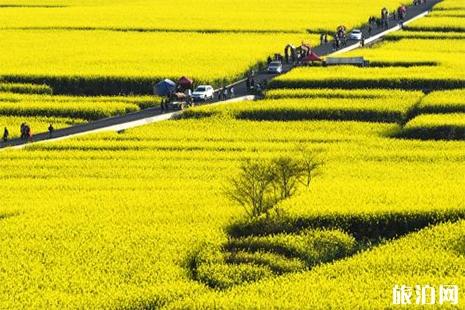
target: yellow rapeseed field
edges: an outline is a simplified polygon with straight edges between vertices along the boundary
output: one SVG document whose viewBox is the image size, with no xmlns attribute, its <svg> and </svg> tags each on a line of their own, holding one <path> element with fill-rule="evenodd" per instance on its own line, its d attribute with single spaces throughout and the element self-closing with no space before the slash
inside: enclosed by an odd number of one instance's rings
<svg viewBox="0 0 465 310">
<path fill-rule="evenodd" d="M 459 0 L 444 0 L 441 13 L 412 24 L 409 31 L 368 48 L 353 51 L 347 56 L 365 56 L 372 67 L 301 67 L 276 79 L 264 100 L 190 109 L 181 118 L 119 132 L 86 135 L 68 140 L 28 145 L 23 149 L 0 149 L 0 309 L 269 309 L 392 309 L 394 285 L 459 285 L 458 308 L 463 304 L 465 238 L 465 153 L 463 37 L 454 27 L 464 10 Z M 329 1 L 221 1 L 72 0 L 0 0 L 0 37 L 5 44 L 0 47 L 0 74 L 19 80 L 34 76 L 59 79 L 74 86 L 90 81 L 150 81 L 157 78 L 187 75 L 208 83 L 236 77 L 287 43 L 316 39 L 305 30 L 332 29 L 342 23 L 352 26 L 362 23 L 386 4 L 392 11 L 399 2 Z M 39 131 L 54 122 L 55 128 L 157 105 L 159 99 L 146 96 L 84 97 L 57 95 L 46 85 L 16 84 L 0 82 L 0 127 L 9 126 L 14 137 L 24 120 Z M 281 201 L 266 214 L 250 219 L 241 207 L 228 198 L 228 187 L 248 162 L 261 164 L 289 159 L 310 159 L 317 167 L 309 185 L 296 183 L 295 194 Z M 456 17 L 443 15 L 452 11 Z"/>
</svg>

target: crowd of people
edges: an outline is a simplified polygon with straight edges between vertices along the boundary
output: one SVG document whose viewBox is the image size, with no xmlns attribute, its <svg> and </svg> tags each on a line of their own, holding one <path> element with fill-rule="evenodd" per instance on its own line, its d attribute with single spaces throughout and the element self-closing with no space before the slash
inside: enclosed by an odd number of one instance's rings
<svg viewBox="0 0 465 310">
<path fill-rule="evenodd" d="M 403 21 L 406 17 L 407 13 L 407 7 L 404 5 L 400 5 L 397 9 L 390 13 L 387 8 L 382 8 L 381 12 L 380 17 L 371 16 L 368 21 L 368 28 L 367 30 L 369 38 L 373 34 L 374 30 L 381 28 L 388 29 L 390 20 L 398 21 L 402 27 Z M 334 34 L 332 40 L 333 50 L 346 46 L 346 27 L 342 25 L 339 26 Z M 322 33 L 320 36 L 320 44 L 323 45 L 328 43 L 328 34 Z M 414 6 L 426 4 L 428 0 L 414 0 L 413 3 Z M 364 44 L 364 37 L 362 33 L 362 47 Z"/>
<path fill-rule="evenodd" d="M 25 122 L 20 125 L 20 139 L 24 141 L 27 141 L 32 142 L 33 135 L 32 134 L 31 126 Z M 2 139 L 4 143 L 7 143 L 10 137 L 10 133 L 7 127 L 4 127 L 4 129 Z M 52 124 L 49 124 L 48 130 L 49 138 L 53 137 L 54 128 Z"/>
<path fill-rule="evenodd" d="M 235 91 L 234 86 L 231 86 L 227 87 L 223 86 L 218 90 L 217 95 L 217 97 L 218 101 L 230 99 L 234 98 L 235 94 Z"/>
</svg>

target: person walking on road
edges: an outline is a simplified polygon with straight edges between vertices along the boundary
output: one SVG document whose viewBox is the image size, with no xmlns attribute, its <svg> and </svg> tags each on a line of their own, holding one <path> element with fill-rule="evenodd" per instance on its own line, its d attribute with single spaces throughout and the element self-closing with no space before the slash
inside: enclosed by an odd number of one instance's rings
<svg viewBox="0 0 465 310">
<path fill-rule="evenodd" d="M 328 36 L 325 32 L 324 37 L 324 43 L 327 44 L 328 42 Z"/>
<path fill-rule="evenodd" d="M 9 132 L 6 126 L 4 129 L 3 138 L 3 142 L 5 142 L 5 144 L 8 140 L 9 134 Z"/>
<path fill-rule="evenodd" d="M 235 87 L 231 86 L 230 90 L 229 94 L 230 92 L 230 98 L 234 98 L 234 88 Z"/>
<path fill-rule="evenodd" d="M 52 138 L 53 133 L 54 129 L 53 125 L 51 123 L 48 128 L 49 136 L 49 138 Z"/>
<path fill-rule="evenodd" d="M 26 125 L 25 128 L 26 137 L 30 143 L 31 141 L 32 143 L 32 131 L 30 126 L 28 125 Z"/>
<path fill-rule="evenodd" d="M 22 123 L 20 127 L 20 138 L 24 140 L 26 137 L 26 124 L 24 123 Z"/>
<path fill-rule="evenodd" d="M 224 88 L 223 93 L 223 100 L 227 100 L 228 98 L 228 89 L 226 88 Z"/>
</svg>

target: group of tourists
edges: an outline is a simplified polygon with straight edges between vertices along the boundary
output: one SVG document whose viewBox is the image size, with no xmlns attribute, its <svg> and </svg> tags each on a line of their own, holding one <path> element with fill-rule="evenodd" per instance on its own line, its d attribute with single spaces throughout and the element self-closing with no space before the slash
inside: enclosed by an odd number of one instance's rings
<svg viewBox="0 0 465 310">
<path fill-rule="evenodd" d="M 263 95 L 263 91 L 267 88 L 268 84 L 268 80 L 264 79 L 263 80 L 258 82 L 256 81 L 254 76 L 249 74 L 246 79 L 246 84 L 247 92 L 250 93 L 254 94 L 258 96 L 262 96 Z"/>
<path fill-rule="evenodd" d="M 401 25 L 406 16 L 407 12 L 407 7 L 404 5 L 400 5 L 397 9 L 390 13 L 385 7 L 381 11 L 380 18 L 378 18 L 371 16 L 368 21 L 368 34 L 371 36 L 374 28 L 380 28 L 389 29 L 389 20 L 399 21 Z M 414 5 L 426 3 L 426 0 L 414 0 Z"/>
<path fill-rule="evenodd" d="M 341 26 L 338 26 L 335 33 L 334 32 L 333 41 L 333 49 L 338 49 L 341 47 L 346 46 L 347 41 L 346 38 L 346 27 L 343 25 L 339 25 Z"/>
<path fill-rule="evenodd" d="M 32 131 L 30 126 L 26 123 L 22 123 L 20 127 L 20 134 L 21 132 L 20 138 L 23 140 L 27 140 L 32 141 Z"/>
<path fill-rule="evenodd" d="M 248 75 L 250 76 L 247 76 L 246 81 L 246 87 L 249 92 L 255 89 L 255 80 L 253 76 L 252 75 Z"/>
<path fill-rule="evenodd" d="M 300 46 L 296 47 L 295 47 L 291 45 L 287 45 L 284 49 L 284 58 L 279 54 L 275 54 L 275 60 L 277 60 L 281 61 L 281 63 L 285 62 L 286 64 L 293 63 L 300 63 L 306 56 L 310 55 L 311 51 L 312 51 L 312 47 L 307 43 L 302 42 Z"/>
<path fill-rule="evenodd" d="M 234 98 L 235 94 L 235 90 L 233 86 L 227 87 L 222 86 L 218 91 L 217 96 L 218 101 L 230 99 Z"/>
<path fill-rule="evenodd" d="M 29 141 L 32 142 L 32 133 L 31 126 L 25 122 L 21 124 L 20 129 L 20 139 L 25 141 Z M 7 143 L 10 136 L 10 133 L 7 127 L 4 127 L 4 129 L 2 139 L 4 143 Z M 54 130 L 53 124 L 49 124 L 48 130 L 49 136 L 49 138 L 52 138 Z"/>
<path fill-rule="evenodd" d="M 326 33 L 322 33 L 320 36 L 320 45 L 323 45 L 328 43 L 329 42 L 328 39 L 328 34 Z"/>
</svg>

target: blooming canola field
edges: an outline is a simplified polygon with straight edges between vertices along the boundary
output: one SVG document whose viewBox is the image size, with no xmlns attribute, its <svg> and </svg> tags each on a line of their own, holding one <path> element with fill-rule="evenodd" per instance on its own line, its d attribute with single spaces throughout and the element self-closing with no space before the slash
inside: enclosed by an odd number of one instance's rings
<svg viewBox="0 0 465 310">
<path fill-rule="evenodd" d="M 143 87 L 132 87 L 130 92 L 150 94 L 150 83 L 166 78 L 177 79 L 185 74 L 200 83 L 206 82 L 218 85 L 223 81 L 231 81 L 244 74 L 256 63 L 277 52 L 282 53 L 286 44 L 298 45 L 302 42 L 312 45 L 317 45 L 319 30 L 332 32 L 340 23 L 350 27 L 364 23 L 370 15 L 378 15 L 383 4 L 395 10 L 398 0 L 364 2 L 333 0 L 325 2 L 296 0 L 288 2 L 256 0 L 252 1 L 207 0 L 173 1 L 100 1 L 0 1 L 0 40 L 10 43 L 0 46 L 0 75 L 8 81 L 48 83 L 54 78 L 55 92 L 70 93 L 69 80 L 79 79 L 80 85 L 89 84 L 95 92 L 103 86 L 95 83 L 96 79 L 111 79 L 102 85 L 110 85 L 115 81 L 124 84 L 145 83 Z M 119 94 L 115 87 L 113 94 Z"/>
<path fill-rule="evenodd" d="M 463 307 L 465 232 L 465 96 L 463 32 L 456 29 L 454 21 L 443 24 L 443 14 L 452 8 L 455 16 L 465 12 L 457 0 L 443 0 L 428 18 L 412 23 L 407 30 L 388 36 L 384 41 L 350 52 L 346 56 L 363 56 L 370 61 L 370 67 L 299 67 L 273 80 L 263 100 L 190 108 L 176 119 L 122 131 L 86 135 L 66 140 L 26 145 L 24 149 L 0 149 L 0 309 L 118 308 L 143 309 L 379 309 L 394 308 L 393 287 L 404 285 L 458 286 L 458 308 Z M 29 73 L 59 77 L 77 74 L 65 82 L 74 87 L 91 75 L 106 79 L 179 75 L 187 69 L 196 78 L 211 82 L 227 76 L 236 76 L 290 40 L 308 37 L 305 28 L 335 28 L 344 17 L 352 25 L 360 24 L 383 3 L 292 1 L 288 4 L 265 2 L 195 1 L 212 9 L 200 12 L 190 25 L 180 21 L 188 12 L 175 16 L 171 6 L 195 7 L 191 3 L 112 0 L 26 1 L 0 0 L 1 36 L 14 39 L 0 56 L 10 74 L 25 76 Z M 0 81 L 0 126 L 12 128 L 25 121 L 42 131 L 52 122 L 57 128 L 156 106 L 160 100 L 151 96 L 93 96 L 53 95 L 55 88 L 41 83 L 22 84 Z M 308 184 L 296 183 L 295 194 L 277 203 L 268 214 L 251 218 L 228 194 L 228 188 L 247 163 L 274 163 L 283 159 L 310 160 L 317 167 Z M 165 52 L 193 46 L 190 54 L 181 60 L 179 67 L 171 62 L 156 38 L 169 42 Z M 126 32 L 109 29 L 64 29 L 66 27 L 171 27 L 169 32 L 150 31 Z M 263 7 L 289 13 L 273 22 L 250 17 Z M 417 27 L 438 18 L 447 30 Z M 227 9 L 218 25 L 210 24 L 221 4 Z M 140 19 L 122 19 L 123 11 L 141 10 Z M 38 45 L 33 55 L 25 55 L 28 41 Z M 27 14 L 9 23 L 2 17 L 18 15 L 20 11 Z M 129 65 L 119 66 L 117 60 L 129 64 L 129 54 L 141 56 Z M 201 34 L 203 26 L 227 31 Z M 357 5 L 354 14 L 346 14 L 348 6 Z M 454 300 L 442 300 L 445 306 L 455 307 Z M 95 52 L 85 53 L 93 45 L 100 47 Z M 155 15 L 148 17 L 157 8 L 164 8 Z M 139 62 L 151 58 L 150 66 Z M 210 49 L 199 49 L 199 41 Z M 312 5 L 315 11 L 301 9 Z M 73 51 L 82 53 L 80 61 Z M 98 18 L 107 7 L 109 12 Z M 44 17 L 32 19 L 30 14 Z"/>
</svg>

